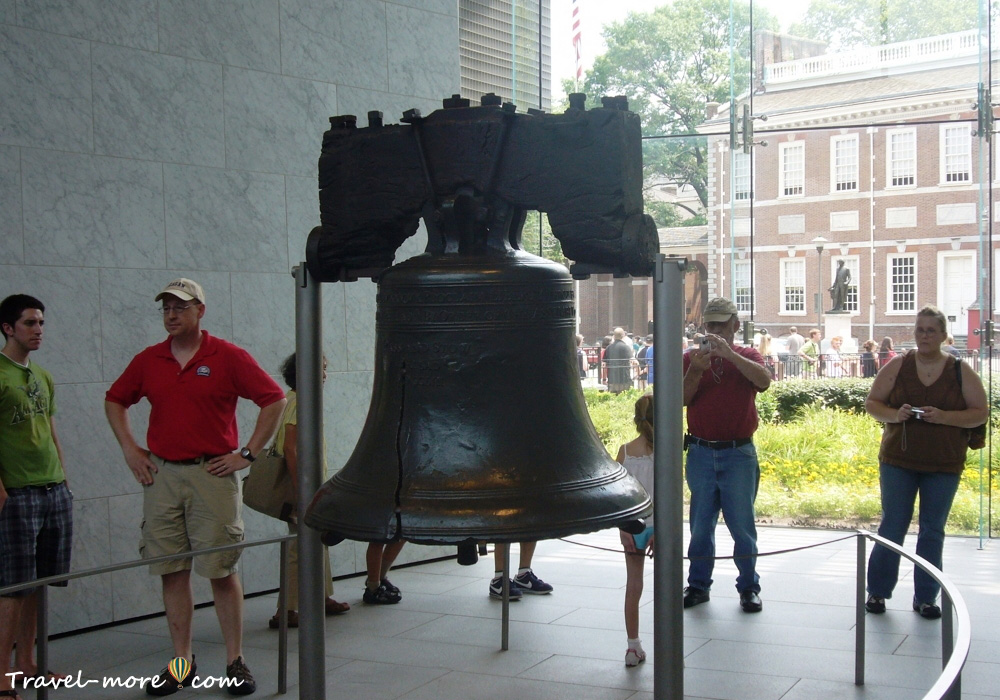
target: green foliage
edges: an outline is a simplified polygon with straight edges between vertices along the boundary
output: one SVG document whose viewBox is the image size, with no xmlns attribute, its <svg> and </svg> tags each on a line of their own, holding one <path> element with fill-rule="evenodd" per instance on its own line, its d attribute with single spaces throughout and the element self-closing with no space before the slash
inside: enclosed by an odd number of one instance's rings
<svg viewBox="0 0 1000 700">
<path fill-rule="evenodd" d="M 770 422 L 774 421 L 785 422 L 795 420 L 805 408 L 817 405 L 860 414 L 865 412 L 864 405 L 873 380 L 861 378 L 838 378 L 836 379 L 802 380 L 773 382 L 769 390 L 758 396 L 758 407 L 764 402 L 764 410 L 759 410 L 762 420 Z"/>
<path fill-rule="evenodd" d="M 586 77 L 584 90 L 595 103 L 603 95 L 625 95 L 629 100 L 630 109 L 641 116 L 644 136 L 696 135 L 696 127 L 705 121 L 705 107 L 708 102 L 725 103 L 748 88 L 751 30 L 749 1 L 740 0 L 677 0 L 647 13 L 630 13 L 624 21 L 607 26 L 603 32 L 608 51 L 597 59 Z M 647 180 L 666 180 L 680 185 L 689 184 L 697 191 L 703 206 L 707 206 L 707 144 L 703 138 L 647 141 L 644 147 L 644 167 Z M 757 7 L 754 14 L 753 30 L 777 29 L 777 20 L 765 10 Z M 731 36 L 736 50 L 730 52 Z"/>
<path fill-rule="evenodd" d="M 812 0 L 802 20 L 790 28 L 790 34 L 827 42 L 830 51 L 834 51 L 892 43 L 972 29 L 978 27 L 978 4 L 973 2 L 956 2 L 952 0 Z"/>
<path fill-rule="evenodd" d="M 540 213 L 536 211 L 528 211 L 522 230 L 521 244 L 522 249 L 530 253 L 563 264 L 567 262 L 562 250 L 560 241 L 553 235 L 547 216 L 541 216 L 542 226 L 541 234 L 542 240 L 542 251 L 539 253 L 539 219 Z"/>
<path fill-rule="evenodd" d="M 644 211 L 651 216 L 658 228 L 681 227 L 703 225 L 708 221 L 704 213 L 693 214 L 687 209 L 671 202 L 652 199 L 647 199 L 644 203 Z"/>
<path fill-rule="evenodd" d="M 813 526 L 875 528 L 881 515 L 878 456 L 882 426 L 864 413 L 863 404 L 871 380 L 834 379 L 830 380 L 774 382 L 769 390 L 758 396 L 757 406 L 763 418 L 786 411 L 787 418 L 763 420 L 755 436 L 761 471 L 760 487 L 756 504 L 757 518 Z M 947 526 L 949 532 L 973 534 L 979 529 L 981 491 L 987 499 L 992 470 L 993 503 L 1000 503 L 1000 456 L 980 469 L 980 458 L 984 453 L 970 451 Z M 597 432 L 612 456 L 617 454 L 618 447 L 636 436 L 633 420 L 634 402 L 642 393 L 633 389 L 616 395 L 594 389 L 583 390 Z M 993 530 L 1000 530 L 1000 508 L 994 508 Z M 993 393 L 994 406 L 1000 397 Z M 830 384 L 844 384 L 840 390 Z"/>
<path fill-rule="evenodd" d="M 633 418 L 635 401 L 643 394 L 637 390 L 628 390 L 617 395 L 591 388 L 585 388 L 584 394 L 592 421 L 600 439 L 612 457 L 616 456 L 619 447 L 637 436 Z"/>
</svg>

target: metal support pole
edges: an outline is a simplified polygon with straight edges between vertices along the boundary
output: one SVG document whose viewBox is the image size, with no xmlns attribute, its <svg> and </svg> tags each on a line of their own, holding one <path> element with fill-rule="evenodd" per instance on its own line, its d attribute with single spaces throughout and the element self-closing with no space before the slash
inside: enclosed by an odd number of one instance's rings
<svg viewBox="0 0 1000 700">
<path fill-rule="evenodd" d="M 42 678 L 47 678 L 47 671 L 49 667 L 48 656 L 48 605 L 47 586 L 38 586 L 37 593 L 36 635 L 37 641 L 36 659 L 38 672 Z M 49 687 L 43 685 L 36 690 L 36 700 L 48 700 Z M 10 660 L 4 660 L 5 664 Z"/>
<path fill-rule="evenodd" d="M 300 697 L 312 700 L 325 700 L 325 644 L 324 571 L 321 558 L 326 556 L 318 532 L 304 525 L 305 508 L 322 483 L 323 470 L 322 437 L 322 361 L 321 284 L 311 277 L 304 262 L 292 270 L 296 280 L 297 419 L 298 482 L 298 548 L 300 625 L 299 630 L 299 679 Z"/>
<path fill-rule="evenodd" d="M 865 592 L 866 582 L 866 537 L 860 531 L 857 536 L 856 592 L 855 659 L 855 685 L 864 685 L 865 680 L 866 628 Z"/>
<path fill-rule="evenodd" d="M 683 478 L 679 466 L 683 458 L 683 382 L 681 337 L 684 326 L 684 277 L 687 259 L 659 255 L 655 264 L 654 317 L 655 440 L 654 461 L 654 528 L 657 533 L 654 549 L 654 698 L 684 698 L 683 621 L 683 601 L 681 592 L 684 573 L 683 548 Z"/>
<path fill-rule="evenodd" d="M 289 580 L 288 569 L 289 541 L 282 541 L 279 546 L 280 550 L 279 581 L 278 609 L 279 613 L 278 678 L 278 690 L 281 695 L 287 693 L 288 637 L 287 592 Z"/>
</svg>

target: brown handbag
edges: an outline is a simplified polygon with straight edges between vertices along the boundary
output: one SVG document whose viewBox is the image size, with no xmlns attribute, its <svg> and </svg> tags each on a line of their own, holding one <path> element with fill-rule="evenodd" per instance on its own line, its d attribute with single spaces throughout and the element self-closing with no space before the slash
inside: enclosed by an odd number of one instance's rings
<svg viewBox="0 0 1000 700">
<path fill-rule="evenodd" d="M 266 452 L 258 457 L 251 466 L 248 474 L 243 480 L 243 503 L 251 509 L 286 522 L 294 521 L 296 513 L 296 504 L 295 491 L 290 474 L 287 468 L 284 456 L 278 455 L 273 444 Z"/>
</svg>

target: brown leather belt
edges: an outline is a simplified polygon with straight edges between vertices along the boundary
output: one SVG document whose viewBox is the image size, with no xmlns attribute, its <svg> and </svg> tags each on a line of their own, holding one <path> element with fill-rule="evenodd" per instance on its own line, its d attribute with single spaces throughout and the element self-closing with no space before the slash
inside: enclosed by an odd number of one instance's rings
<svg viewBox="0 0 1000 700">
<path fill-rule="evenodd" d="M 175 460 L 163 458 L 165 461 L 181 465 L 197 465 L 215 458 L 215 457 L 223 455 L 205 455 L 207 456 L 181 460 Z"/>
</svg>

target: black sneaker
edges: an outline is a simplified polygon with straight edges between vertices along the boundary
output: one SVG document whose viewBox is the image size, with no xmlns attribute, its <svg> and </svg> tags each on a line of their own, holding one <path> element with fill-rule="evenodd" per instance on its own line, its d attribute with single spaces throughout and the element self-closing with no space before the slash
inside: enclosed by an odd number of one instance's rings
<svg viewBox="0 0 1000 700">
<path fill-rule="evenodd" d="M 502 599 L 503 595 L 503 581 L 502 577 L 497 577 L 491 580 L 489 587 L 489 597 L 496 599 Z M 521 588 L 514 580 L 510 580 L 509 587 L 509 600 L 512 601 L 520 600 L 523 596 L 523 592 Z"/>
<path fill-rule="evenodd" d="M 762 611 L 762 603 L 758 593 L 749 589 L 741 592 L 740 595 L 740 605 L 744 613 L 756 613 Z"/>
<path fill-rule="evenodd" d="M 882 614 L 886 612 L 885 598 L 871 594 L 869 595 L 865 604 L 865 607 L 868 612 L 874 614 Z"/>
<path fill-rule="evenodd" d="M 914 611 L 918 612 L 920 616 L 926 619 L 940 619 L 942 614 L 939 606 L 933 603 L 919 603 L 914 601 L 912 606 Z"/>
<path fill-rule="evenodd" d="M 710 601 L 710 591 L 690 586 L 684 589 L 683 594 L 683 608 L 689 608 Z"/>
<path fill-rule="evenodd" d="M 174 694 L 180 689 L 188 685 L 195 679 L 196 673 L 196 668 L 195 657 L 193 654 L 189 672 L 178 681 L 171 671 L 170 666 L 166 667 L 149 683 L 145 687 L 147 695 L 160 697 Z"/>
<path fill-rule="evenodd" d="M 386 590 L 395 595 L 401 597 L 401 593 L 399 588 L 394 585 L 386 578 L 382 578 L 380 582 L 382 586 L 386 587 Z"/>
<path fill-rule="evenodd" d="M 227 691 L 232 695 L 248 695 L 254 693 L 256 689 L 256 684 L 252 674 L 244 661 L 242 656 L 238 656 L 231 664 L 227 665 L 226 671 L 227 679 L 235 682 L 227 687 Z"/>
<path fill-rule="evenodd" d="M 553 586 L 541 580 L 530 569 L 523 574 L 516 575 L 513 580 L 518 587 L 526 594 L 547 594 L 553 592 Z"/>
<path fill-rule="evenodd" d="M 378 605 L 395 604 L 400 602 L 401 596 L 398 592 L 394 593 L 387 588 L 384 584 L 380 583 L 378 587 L 373 590 L 365 586 L 363 597 L 364 603 L 372 605 Z"/>
</svg>

